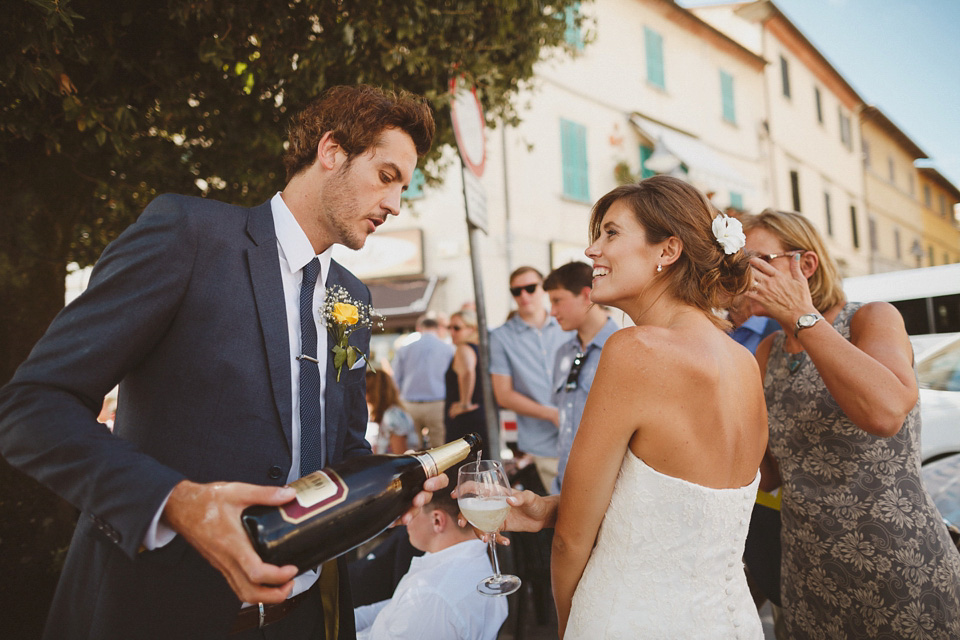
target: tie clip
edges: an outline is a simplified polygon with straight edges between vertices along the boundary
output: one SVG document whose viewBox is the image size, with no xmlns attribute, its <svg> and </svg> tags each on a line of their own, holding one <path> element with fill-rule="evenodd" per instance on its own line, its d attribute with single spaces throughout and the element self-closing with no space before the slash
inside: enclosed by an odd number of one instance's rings
<svg viewBox="0 0 960 640">
<path fill-rule="evenodd" d="M 307 360 L 314 363 L 319 364 L 319 360 L 310 356 L 302 354 L 296 357 L 297 360 Z"/>
</svg>

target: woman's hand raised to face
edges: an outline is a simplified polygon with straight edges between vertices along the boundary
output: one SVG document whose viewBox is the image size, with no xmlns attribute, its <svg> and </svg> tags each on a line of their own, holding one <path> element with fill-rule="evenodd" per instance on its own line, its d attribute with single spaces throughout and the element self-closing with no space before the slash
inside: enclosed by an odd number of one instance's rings
<svg viewBox="0 0 960 640">
<path fill-rule="evenodd" d="M 788 260 L 788 271 L 780 269 L 758 257 L 750 258 L 754 279 L 753 286 L 744 295 L 762 305 L 769 316 L 786 326 L 792 326 L 800 315 L 818 312 L 812 302 L 807 276 L 815 271 L 817 264 L 816 254 L 812 252 L 799 252 L 792 255 L 785 255 L 776 259 Z"/>
</svg>

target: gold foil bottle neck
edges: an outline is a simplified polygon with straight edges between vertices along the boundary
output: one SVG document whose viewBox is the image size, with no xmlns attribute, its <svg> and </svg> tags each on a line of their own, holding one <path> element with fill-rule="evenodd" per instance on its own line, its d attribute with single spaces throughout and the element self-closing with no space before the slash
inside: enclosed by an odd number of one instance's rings
<svg viewBox="0 0 960 640">
<path fill-rule="evenodd" d="M 466 439 L 462 438 L 457 440 L 423 452 L 415 455 L 424 467 L 427 477 L 433 477 L 442 473 L 468 457 L 472 450 L 471 442 Z"/>
</svg>

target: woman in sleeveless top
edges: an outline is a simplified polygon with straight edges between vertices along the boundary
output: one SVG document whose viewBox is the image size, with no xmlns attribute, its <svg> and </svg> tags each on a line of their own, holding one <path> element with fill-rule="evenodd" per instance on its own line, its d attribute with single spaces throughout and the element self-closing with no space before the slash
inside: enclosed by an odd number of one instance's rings
<svg viewBox="0 0 960 640">
<path fill-rule="evenodd" d="M 746 583 L 741 559 L 766 441 L 766 417 L 758 369 L 749 352 L 725 335 L 725 322 L 711 311 L 750 286 L 750 270 L 739 222 L 719 214 L 706 197 L 683 181 L 658 175 L 636 184 L 618 187 L 595 204 L 590 225 L 593 243 L 586 252 L 594 266 L 592 301 L 623 310 L 636 325 L 616 332 L 606 342 L 570 455 L 560 498 L 538 498 L 527 492 L 514 497 L 507 527 L 525 530 L 556 522 L 551 569 L 561 637 L 572 639 L 633 638 L 763 638 L 760 622 Z"/>
<path fill-rule="evenodd" d="M 781 597 L 786 635 L 790 638 L 960 638 L 960 557 L 936 508 L 921 481 L 919 451 L 920 423 L 918 392 L 912 350 L 900 314 L 890 303 L 846 303 L 835 264 L 815 228 L 800 214 L 768 210 L 746 221 L 747 248 L 753 255 L 755 286 L 746 296 L 754 301 L 752 312 L 775 318 L 784 330 L 766 338 L 757 349 L 769 416 L 769 452 L 763 468 L 763 488 L 770 490 L 781 484 Z"/>
<path fill-rule="evenodd" d="M 477 336 L 478 331 L 476 315 L 473 311 L 465 310 L 451 315 L 449 329 L 456 348 L 453 359 L 445 375 L 446 387 L 445 405 L 444 409 L 446 438 L 448 442 L 462 437 L 470 433 L 476 432 L 487 441 L 485 419 L 484 415 L 478 353 Z"/>
</svg>

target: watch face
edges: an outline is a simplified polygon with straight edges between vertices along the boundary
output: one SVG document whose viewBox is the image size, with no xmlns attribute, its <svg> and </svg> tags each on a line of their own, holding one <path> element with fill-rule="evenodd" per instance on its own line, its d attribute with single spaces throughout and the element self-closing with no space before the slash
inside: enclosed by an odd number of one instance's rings
<svg viewBox="0 0 960 640">
<path fill-rule="evenodd" d="M 807 328 L 812 326 L 816 323 L 819 318 L 818 316 L 811 314 L 806 314 L 798 317 L 798 325 L 803 328 Z"/>
</svg>

